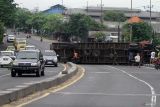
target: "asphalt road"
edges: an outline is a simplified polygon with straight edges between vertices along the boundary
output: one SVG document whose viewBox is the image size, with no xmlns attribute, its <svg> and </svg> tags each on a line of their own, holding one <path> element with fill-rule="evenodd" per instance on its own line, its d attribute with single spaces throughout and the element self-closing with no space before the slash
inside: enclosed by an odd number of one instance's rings
<svg viewBox="0 0 160 107">
<path fill-rule="evenodd" d="M 83 65 L 83 66 L 86 70 L 85 75 L 82 79 L 73 85 L 65 89 L 55 93 L 51 93 L 50 95 L 46 97 L 31 103 L 25 106 L 26 107 L 160 107 L 160 101 L 159 97 L 160 87 L 159 82 L 160 84 L 160 72 L 152 68 L 142 67 L 140 68 L 132 66 L 118 66 L 98 65 Z"/>
<path fill-rule="evenodd" d="M 55 93 L 50 93 L 50 95 L 46 97 L 31 103 L 25 106 L 26 107 L 82 107 L 160 107 L 160 71 L 158 71 L 152 68 L 143 67 L 139 68 L 134 66 L 119 66 L 97 65 L 82 65 L 85 69 L 86 70 L 85 75 L 82 79 L 73 85 L 65 89 Z M 20 83 L 34 81 L 39 81 L 40 79 L 44 79 L 58 73 L 59 70 L 62 70 L 63 66 L 61 66 L 57 68 L 47 68 L 46 71 L 48 72 L 45 77 L 35 78 L 37 77 L 21 77 L 11 78 L 9 74 L 8 76 L 9 71 L 8 70 L 0 69 L 0 90 L 7 88 L 10 88 L 10 86 L 19 84 Z M 39 48 L 43 50 L 44 49 L 48 49 L 49 47 L 48 42 L 50 41 L 45 41 L 41 43 L 39 39 L 38 38 L 34 38 L 26 40 L 30 43 L 37 46 Z"/>
<path fill-rule="evenodd" d="M 23 85 L 21 84 L 27 83 L 34 82 L 46 79 L 52 77 L 53 77 L 59 74 L 64 68 L 60 63 L 58 66 L 58 67 L 51 66 L 49 67 L 45 67 L 45 76 L 43 77 L 35 77 L 35 75 L 24 75 L 21 77 L 16 77 L 14 78 L 10 76 L 10 69 L 6 68 L 0 68 L 0 94 L 2 90 L 3 92 L 4 90 L 13 88 L 18 85 Z M 38 48 L 42 50 L 47 49 L 49 49 L 49 45 L 48 41 L 44 41 L 41 43 L 38 39 L 34 38 L 29 39 L 27 40 L 28 44 L 36 45 L 37 47 Z M 17 37 L 25 37 L 24 34 L 20 34 L 22 35 L 18 35 Z M 12 45 L 14 43 L 7 43 L 8 45 Z M 9 34 L 14 34 L 10 32 Z M 6 38 L 4 40 L 6 43 Z"/>
</svg>

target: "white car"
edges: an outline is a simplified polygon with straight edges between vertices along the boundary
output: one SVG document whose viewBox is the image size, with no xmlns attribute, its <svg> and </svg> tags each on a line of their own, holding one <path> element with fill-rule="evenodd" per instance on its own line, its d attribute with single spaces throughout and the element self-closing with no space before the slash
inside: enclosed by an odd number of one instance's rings
<svg viewBox="0 0 160 107">
<path fill-rule="evenodd" d="M 25 49 L 28 50 L 36 50 L 36 47 L 33 45 L 27 45 Z"/>
<path fill-rule="evenodd" d="M 8 35 L 7 38 L 7 42 L 14 42 L 15 38 L 15 36 L 13 35 Z"/>
<path fill-rule="evenodd" d="M 1 51 L 0 54 L 0 65 L 1 67 L 6 66 L 12 65 L 11 64 L 15 58 L 15 56 L 14 51 Z"/>
</svg>

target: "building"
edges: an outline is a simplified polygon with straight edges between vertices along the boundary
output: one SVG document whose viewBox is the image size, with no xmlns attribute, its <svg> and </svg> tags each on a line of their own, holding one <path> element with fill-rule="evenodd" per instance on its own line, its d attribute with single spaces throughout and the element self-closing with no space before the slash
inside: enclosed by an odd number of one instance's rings
<svg viewBox="0 0 160 107">
<path fill-rule="evenodd" d="M 95 19 L 100 20 L 101 14 L 102 14 L 103 16 L 104 12 L 111 11 L 116 11 L 124 13 L 124 14 L 128 19 L 132 17 L 132 16 L 136 16 L 142 19 L 142 20 L 149 21 L 150 19 L 150 12 L 148 11 L 143 11 L 139 9 L 132 9 L 132 10 L 128 8 L 121 8 L 107 7 L 103 7 L 101 11 L 101 7 L 87 7 L 86 9 L 76 8 L 67 9 L 66 14 L 72 15 L 70 14 L 80 13 L 88 15 Z M 160 13 L 158 12 L 153 12 L 152 11 L 151 16 L 152 21 L 159 21 L 160 19 Z"/>
<path fill-rule="evenodd" d="M 151 19 L 151 24 L 154 30 L 157 34 L 160 34 L 160 13 L 158 12 L 151 12 L 151 18 L 150 15 L 150 11 L 143 11 L 139 9 L 132 9 L 132 10 L 128 8 L 123 8 L 107 7 L 103 7 L 101 10 L 101 7 L 90 7 L 92 6 L 85 8 L 81 9 L 83 8 L 66 9 L 68 10 L 64 13 L 68 15 L 68 16 L 73 14 L 80 13 L 85 14 L 90 16 L 98 22 L 101 22 L 101 16 L 105 15 L 104 14 L 104 12 L 111 11 L 116 11 L 124 13 L 124 14 L 127 18 L 128 19 L 129 19 L 134 16 L 136 16 L 145 21 L 146 22 L 150 23 L 150 17 Z M 126 23 L 122 22 L 115 22 L 107 21 L 103 21 L 103 24 L 107 26 L 108 27 L 107 32 L 111 35 L 114 31 L 114 35 L 116 32 L 117 36 L 116 34 L 115 38 L 118 38 L 118 30 L 120 29 L 119 34 L 121 34 L 121 30 L 122 26 Z"/>
<path fill-rule="evenodd" d="M 66 10 L 66 7 L 63 6 L 59 4 L 58 4 L 56 5 L 55 5 L 46 10 L 43 11 L 43 13 L 52 14 L 64 14 Z"/>
</svg>

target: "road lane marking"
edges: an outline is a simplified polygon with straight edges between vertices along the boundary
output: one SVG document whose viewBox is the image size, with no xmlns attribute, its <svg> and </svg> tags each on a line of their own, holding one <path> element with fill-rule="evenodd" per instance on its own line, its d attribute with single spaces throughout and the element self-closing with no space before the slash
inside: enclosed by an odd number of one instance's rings
<svg viewBox="0 0 160 107">
<path fill-rule="evenodd" d="M 81 67 L 82 71 L 82 74 L 80 76 L 70 83 L 67 84 L 59 88 L 59 87 L 56 89 L 44 94 L 44 95 L 41 96 L 26 102 L 21 104 L 17 106 L 14 107 L 22 107 L 29 104 L 33 102 L 41 99 L 44 98 L 53 93 L 55 93 L 68 87 L 72 85 L 78 81 L 83 77 L 85 73 L 85 69 Z"/>
<path fill-rule="evenodd" d="M 30 101 L 29 101 L 15 107 L 22 107 L 28 104 L 38 100 L 48 96 L 50 93 L 45 93 L 45 94 L 35 99 L 33 99 Z"/>
<path fill-rule="evenodd" d="M 154 70 L 153 69 L 155 70 L 155 68 L 143 66 L 145 68 Z"/>
<path fill-rule="evenodd" d="M 90 74 L 107 74 L 112 72 L 87 72 Z"/>
<path fill-rule="evenodd" d="M 4 77 L 10 75 L 10 72 L 9 74 L 1 75 L 0 77 Z"/>
<path fill-rule="evenodd" d="M 153 85 L 151 85 L 147 82 L 138 78 L 139 77 L 134 76 L 127 72 L 123 70 L 116 68 L 117 67 L 107 66 L 113 69 L 115 69 L 122 72 L 127 75 L 145 84 L 150 88 L 152 96 L 151 97 L 151 107 L 155 107 L 156 103 L 156 94 L 153 87 L 151 86 Z"/>
<path fill-rule="evenodd" d="M 105 96 L 134 96 L 132 97 L 141 96 L 149 96 L 149 97 L 153 95 L 151 94 L 119 94 L 105 93 L 85 93 L 77 92 L 79 93 L 73 92 L 58 92 L 54 93 L 57 94 L 70 95 L 92 95 Z M 156 94 L 156 96 L 160 96 L 160 94 Z"/>
</svg>

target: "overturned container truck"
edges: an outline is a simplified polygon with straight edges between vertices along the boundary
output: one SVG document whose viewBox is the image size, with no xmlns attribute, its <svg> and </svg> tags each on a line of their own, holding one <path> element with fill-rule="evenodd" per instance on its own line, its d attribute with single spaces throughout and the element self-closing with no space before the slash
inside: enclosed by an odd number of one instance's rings
<svg viewBox="0 0 160 107">
<path fill-rule="evenodd" d="M 151 48 L 148 48 L 148 45 L 142 47 L 140 44 L 135 45 L 127 43 L 104 43 L 90 42 L 88 43 L 54 43 L 50 44 L 50 48 L 51 50 L 55 50 L 60 57 L 59 60 L 63 62 L 68 61 L 74 61 L 74 56 L 76 52 L 77 54 L 77 56 L 76 63 L 89 64 L 121 64 L 121 65 L 125 64 L 129 64 L 129 55 L 131 52 L 133 56 L 135 56 L 137 52 L 141 54 L 143 63 L 149 63 L 149 57 L 150 57 L 149 53 L 151 52 Z"/>
</svg>

